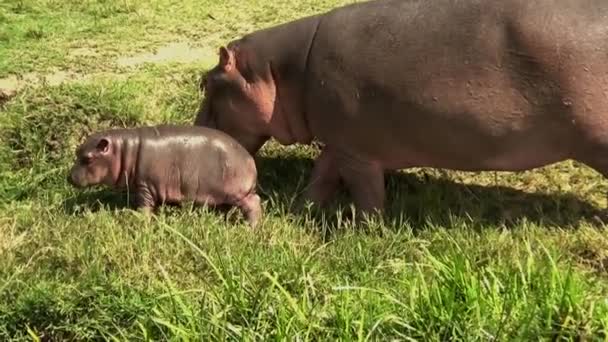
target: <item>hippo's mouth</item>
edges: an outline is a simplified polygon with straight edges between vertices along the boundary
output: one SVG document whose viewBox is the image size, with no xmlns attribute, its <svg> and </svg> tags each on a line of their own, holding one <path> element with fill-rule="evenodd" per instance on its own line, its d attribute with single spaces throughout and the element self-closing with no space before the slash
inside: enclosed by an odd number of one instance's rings
<svg viewBox="0 0 608 342">
<path fill-rule="evenodd" d="M 72 171 L 67 176 L 67 182 L 72 186 L 79 189 L 86 187 L 88 185 L 75 177 Z"/>
<path fill-rule="evenodd" d="M 194 124 L 198 126 L 206 127 L 224 132 L 233 138 L 247 150 L 250 154 L 255 155 L 262 147 L 269 138 L 270 140 L 270 136 L 261 136 L 253 134 L 245 129 L 238 129 L 233 125 L 223 125 L 220 128 L 219 120 L 219 116 L 217 112 L 213 110 L 212 102 L 210 95 L 202 101 Z"/>
<path fill-rule="evenodd" d="M 203 101 L 199 110 L 196 118 L 195 125 L 207 127 L 211 128 L 216 129 L 217 126 L 216 117 L 211 109 L 211 102 L 208 96 Z"/>
</svg>

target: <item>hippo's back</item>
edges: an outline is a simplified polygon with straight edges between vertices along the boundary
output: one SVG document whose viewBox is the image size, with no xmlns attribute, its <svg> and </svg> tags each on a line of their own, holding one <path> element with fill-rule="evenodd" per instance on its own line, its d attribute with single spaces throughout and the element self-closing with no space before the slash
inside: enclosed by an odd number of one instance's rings
<svg viewBox="0 0 608 342">
<path fill-rule="evenodd" d="M 168 125 L 163 125 L 144 127 L 139 128 L 141 135 L 148 140 L 153 141 L 155 145 L 169 145 L 174 146 L 172 151 L 198 149 L 207 153 L 214 152 L 218 152 L 225 153 L 227 157 L 231 158 L 246 160 L 253 157 L 233 138 L 224 132 L 211 128 L 200 126 L 176 125 Z"/>
<path fill-rule="evenodd" d="M 321 140 L 373 160 L 382 161 L 387 167 L 410 165 L 443 167 L 467 170 L 498 169 L 523 169 L 569 157 L 568 143 L 580 138 L 572 127 L 573 111 L 560 113 L 558 108 L 566 91 L 587 86 L 572 72 L 583 73 L 586 67 L 594 71 L 598 86 L 608 85 L 607 63 L 608 43 L 608 1 L 594 0 L 378 0 L 351 5 L 330 12 L 321 20 L 310 54 L 307 85 L 308 102 L 306 110 L 311 128 Z"/>
<path fill-rule="evenodd" d="M 213 204 L 232 202 L 254 191 L 257 183 L 257 171 L 253 157 L 235 140 L 226 134 L 215 129 L 197 126 L 159 125 L 160 126 L 141 127 L 137 129 L 141 140 L 138 171 L 139 178 L 150 184 L 165 200 L 180 201 L 187 198 L 206 203 Z"/>
</svg>

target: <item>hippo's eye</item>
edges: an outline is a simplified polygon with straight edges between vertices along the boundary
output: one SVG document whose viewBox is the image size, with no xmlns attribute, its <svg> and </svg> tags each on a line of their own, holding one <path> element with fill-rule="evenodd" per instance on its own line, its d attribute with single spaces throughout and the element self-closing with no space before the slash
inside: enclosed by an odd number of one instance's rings
<svg viewBox="0 0 608 342">
<path fill-rule="evenodd" d="M 84 165 L 88 165 L 91 161 L 91 158 L 87 156 L 81 156 L 79 162 L 80 160 L 80 164 Z"/>
</svg>

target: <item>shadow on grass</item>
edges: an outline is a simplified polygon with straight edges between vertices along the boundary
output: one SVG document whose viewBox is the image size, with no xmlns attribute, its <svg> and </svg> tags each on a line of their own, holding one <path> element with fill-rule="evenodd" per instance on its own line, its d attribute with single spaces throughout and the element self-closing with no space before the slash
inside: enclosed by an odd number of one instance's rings
<svg viewBox="0 0 608 342">
<path fill-rule="evenodd" d="M 128 195 L 127 191 L 119 191 L 101 188 L 101 189 L 81 191 L 74 196 L 67 199 L 62 203 L 63 211 L 70 215 L 78 215 L 85 211 L 97 212 L 103 208 L 111 211 L 125 209 L 137 210 L 132 195 Z M 239 216 L 234 207 L 229 205 L 219 205 L 206 207 L 210 211 L 223 216 L 224 220 L 236 220 Z M 169 209 L 168 213 L 174 213 L 178 210 L 202 210 L 202 206 L 198 205 L 192 205 L 192 203 L 183 203 L 181 204 L 166 204 L 163 208 L 159 207 L 156 209 L 156 213 Z"/>
<path fill-rule="evenodd" d="M 583 221 L 598 227 L 606 222 L 605 211 L 571 194 L 565 193 L 531 193 L 504 186 L 492 186 L 468 185 L 419 173 L 400 173 L 395 172 L 386 175 L 387 196 L 386 201 L 386 219 L 400 225 L 406 221 L 414 227 L 432 225 L 452 226 L 454 219 L 466 221 L 469 226 L 480 228 L 488 226 L 504 226 L 510 229 L 524 221 L 540 225 L 567 228 L 574 228 Z M 259 181 L 264 199 L 271 198 L 274 202 L 286 205 L 290 211 L 297 211 L 300 199 L 307 182 L 313 163 L 312 159 L 285 156 L 280 157 L 258 157 Z M 337 219 L 336 208 L 347 207 L 353 202 L 343 189 L 331 206 L 325 210 L 315 209 L 316 215 L 322 214 L 330 225 L 335 225 Z"/>
<path fill-rule="evenodd" d="M 73 196 L 65 200 L 62 205 L 65 212 L 71 215 L 79 214 L 85 209 L 96 212 L 103 208 L 113 210 L 128 209 L 126 208 L 134 209 L 133 201 L 129 195 L 125 192 L 108 189 L 99 189 L 79 191 Z"/>
<path fill-rule="evenodd" d="M 386 176 L 387 193 L 385 218 L 398 225 L 407 222 L 414 227 L 426 226 L 430 224 L 450 227 L 455 219 L 463 220 L 470 226 L 479 228 L 503 225 L 508 228 L 520 224 L 523 220 L 540 225 L 574 228 L 583 220 L 591 225 L 600 226 L 606 221 L 605 211 L 569 193 L 530 193 L 504 186 L 491 186 L 467 185 L 421 173 L 391 173 Z M 270 202 L 266 209 L 269 215 L 283 213 L 278 207 L 303 216 L 304 213 L 296 209 L 301 202 L 302 194 L 310 173 L 313 163 L 312 159 L 287 156 L 279 157 L 257 157 L 260 197 Z M 106 189 L 82 191 L 63 202 L 64 210 L 69 214 L 78 214 L 85 209 L 96 212 L 103 207 L 110 210 L 128 208 L 133 209 L 133 199 L 125 193 Z M 338 226 L 338 208 L 347 208 L 352 203 L 350 197 L 343 189 L 332 204 L 326 209 L 313 209 L 313 217 L 317 219 L 322 215 L 329 228 Z M 224 214 L 231 209 L 227 205 L 212 209 Z"/>
</svg>

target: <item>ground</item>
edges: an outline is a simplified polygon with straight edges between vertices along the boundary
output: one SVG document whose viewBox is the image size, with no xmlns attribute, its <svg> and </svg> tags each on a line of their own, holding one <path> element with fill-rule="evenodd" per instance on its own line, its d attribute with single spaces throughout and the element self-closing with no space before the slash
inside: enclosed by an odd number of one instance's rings
<svg viewBox="0 0 608 342">
<path fill-rule="evenodd" d="M 123 0 L 3 0 L 0 5 L 0 340 L 80 340 L 91 339 L 140 340 L 301 339 L 312 340 L 447 340 L 605 339 L 608 326 L 608 239 L 603 221 L 608 182 L 590 168 L 570 161 L 530 171 L 514 173 L 469 173 L 430 169 L 411 169 L 388 177 L 388 214 L 364 227 L 354 227 L 345 217 L 350 203 L 344 193 L 330 211 L 294 210 L 318 150 L 303 146 L 283 147 L 271 141 L 257 157 L 265 216 L 258 230 L 250 230 L 234 211 L 227 220 L 215 211 L 190 207 L 164 207 L 156 216 L 146 216 L 129 208 L 126 196 L 102 189 L 75 191 L 65 180 L 76 146 L 88 132 L 108 127 L 164 123 L 191 123 L 201 97 L 196 85 L 202 73 L 216 63 L 218 46 L 249 31 L 321 11 L 349 2 L 345 0 L 225 0 L 145 1 Z"/>
</svg>

